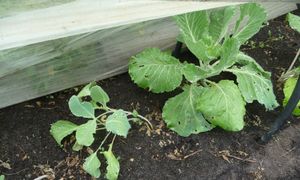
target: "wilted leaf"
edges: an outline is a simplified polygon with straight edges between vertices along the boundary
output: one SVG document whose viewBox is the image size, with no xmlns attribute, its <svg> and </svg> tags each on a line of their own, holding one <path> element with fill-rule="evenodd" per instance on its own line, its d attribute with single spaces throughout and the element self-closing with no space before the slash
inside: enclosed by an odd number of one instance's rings
<svg viewBox="0 0 300 180">
<path fill-rule="evenodd" d="M 127 118 L 127 117 L 126 113 L 122 110 L 116 110 L 112 115 L 108 116 L 107 120 L 106 121 L 105 126 L 107 130 L 108 131 L 120 136 L 127 137 L 128 132 L 131 127 Z"/>
<path fill-rule="evenodd" d="M 59 145 L 61 146 L 61 142 L 63 139 L 64 138 L 69 135 L 77 129 L 78 127 L 77 125 L 71 122 L 63 120 L 60 120 L 51 125 L 50 134 L 51 132 L 51 134 Z"/>
<path fill-rule="evenodd" d="M 211 130 L 213 128 L 204 118 L 200 112 L 196 110 L 196 102 L 202 92 L 202 88 L 192 85 L 193 86 L 186 87 L 182 93 L 174 97 L 169 99 L 165 104 L 163 108 L 163 113 L 162 115 L 164 120 L 169 128 L 177 133 L 182 136 L 188 136 L 191 134 L 195 134 Z"/>
<path fill-rule="evenodd" d="M 96 131 L 96 129 L 97 125 L 96 120 L 90 120 L 86 123 L 81 125 L 77 128 L 76 134 L 76 138 L 77 142 L 79 145 L 89 146 L 94 142 L 94 138 L 93 135 Z"/>
<path fill-rule="evenodd" d="M 297 78 L 291 78 L 287 79 L 287 80 L 284 85 L 284 90 L 283 88 L 284 96 L 283 104 L 285 107 L 288 102 L 292 94 L 292 92 L 293 92 L 297 82 Z M 300 103 L 299 101 L 294 111 L 293 112 L 294 115 L 296 116 L 300 116 Z"/>
<path fill-rule="evenodd" d="M 101 164 L 97 156 L 97 152 L 95 152 L 85 159 L 85 161 L 83 165 L 83 169 L 92 176 L 96 178 L 99 178 L 101 174 L 100 169 L 99 169 Z"/>
<path fill-rule="evenodd" d="M 69 107 L 73 115 L 77 116 L 78 117 L 90 118 L 94 118 L 94 109 L 91 103 L 87 102 L 81 102 L 79 98 L 77 96 L 73 95 L 70 99 L 68 105 L 69 103 Z"/>
<path fill-rule="evenodd" d="M 238 131 L 242 129 L 244 125 L 244 120 L 243 120 L 245 113 L 245 103 L 242 97 L 238 88 L 233 81 L 227 80 L 223 80 L 218 83 L 212 84 L 211 87 L 204 87 L 203 92 L 198 99 L 197 105 L 197 109 L 203 114 L 205 118 L 211 122 L 212 124 L 220 127 L 226 130 L 231 131 Z"/>
<path fill-rule="evenodd" d="M 240 68 L 234 67 L 232 69 L 228 70 L 233 73 L 237 76 L 238 86 L 246 102 L 251 103 L 253 100 L 257 100 L 260 104 L 264 104 L 267 109 L 271 110 L 278 106 L 275 95 L 274 95 L 272 83 L 270 79 L 264 76 L 259 72 L 252 67 L 250 66 L 244 66 Z"/>
<path fill-rule="evenodd" d="M 106 103 L 109 102 L 110 98 L 109 100 L 109 97 L 105 91 L 99 86 L 95 86 L 90 89 L 91 93 L 91 96 L 94 101 L 99 103 L 103 105 L 104 106 L 106 106 Z"/>
<path fill-rule="evenodd" d="M 149 88 L 150 91 L 157 93 L 172 91 L 181 84 L 182 79 L 182 75 L 181 71 L 182 67 L 178 59 L 174 58 L 170 54 L 162 52 L 156 48 L 150 48 L 152 49 L 147 49 L 135 56 L 130 60 L 129 69 L 129 73 L 132 80 L 142 88 Z"/>
<path fill-rule="evenodd" d="M 106 170 L 107 170 L 106 174 L 106 178 L 109 180 L 117 180 L 119 174 L 120 168 L 119 162 L 117 158 L 116 158 L 112 152 L 112 145 L 110 145 L 109 148 L 109 150 L 104 152 L 103 153 L 106 159 L 108 165 L 107 166 Z"/>
</svg>

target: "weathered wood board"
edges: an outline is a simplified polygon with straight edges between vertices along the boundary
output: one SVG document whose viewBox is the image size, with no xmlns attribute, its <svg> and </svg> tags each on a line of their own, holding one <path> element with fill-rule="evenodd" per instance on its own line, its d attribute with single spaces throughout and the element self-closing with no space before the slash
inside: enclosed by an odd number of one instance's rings
<svg viewBox="0 0 300 180">
<path fill-rule="evenodd" d="M 164 49 L 170 48 L 175 44 L 178 31 L 178 29 L 170 17 L 154 20 L 146 21 L 129 25 L 124 25 L 110 28 L 107 26 L 101 30 L 91 28 L 87 32 L 83 31 L 77 31 L 82 33 L 70 36 L 63 35 L 63 38 L 58 38 L 57 34 L 51 38 L 39 39 L 37 43 L 29 44 L 25 46 L 13 43 L 0 51 L 0 97 L 1 95 L 0 108 L 5 107 L 20 102 L 38 97 L 95 80 L 103 79 L 126 71 L 128 60 L 131 56 L 139 52 L 146 47 L 158 47 Z M 283 3 L 265 3 L 264 5 L 269 13 L 267 18 L 273 18 L 295 9 L 295 4 Z M 6 27 L 2 27 L 0 22 L 0 33 L 5 29 L 10 29 Z M 8 24 L 7 17 L 0 20 L 2 23 L 6 20 Z M 47 33 L 52 30 L 48 25 Z M 32 29 L 28 28 L 29 33 Z M 10 15 L 8 18 L 14 17 Z M 42 19 L 36 21 L 46 20 Z"/>
</svg>

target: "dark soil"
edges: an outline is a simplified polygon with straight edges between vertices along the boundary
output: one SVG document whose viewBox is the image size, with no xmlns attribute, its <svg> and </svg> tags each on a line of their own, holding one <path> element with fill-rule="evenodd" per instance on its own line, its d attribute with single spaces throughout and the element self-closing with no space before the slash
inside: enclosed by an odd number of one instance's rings
<svg viewBox="0 0 300 180">
<path fill-rule="evenodd" d="M 300 126 L 299 119 L 290 116 L 289 122 L 280 133 L 275 136 L 271 142 L 265 145 L 261 145 L 255 140 L 266 131 L 281 109 L 280 107 L 274 111 L 266 112 L 263 106 L 256 103 L 247 105 L 246 126 L 243 131 L 236 133 L 226 132 L 217 128 L 209 132 L 191 136 L 187 138 L 180 137 L 166 128 L 161 118 L 161 110 L 166 100 L 174 94 L 153 94 L 137 87 L 131 80 L 127 73 L 126 73 L 97 83 L 106 90 L 111 98 L 110 106 L 127 110 L 137 109 L 139 113 L 148 117 L 155 126 L 154 131 L 150 132 L 146 130 L 145 126 L 134 126 L 127 139 L 117 138 L 115 143 L 114 152 L 120 156 L 121 170 L 119 179 L 188 179 L 296 179 L 300 179 Z M 63 149 L 59 147 L 49 133 L 50 124 L 60 119 L 67 119 L 82 123 L 83 121 L 72 116 L 67 106 L 68 99 L 76 92 L 74 88 L 66 91 L 57 93 L 0 110 L 0 140 L 1 144 L 0 153 L 0 174 L 4 174 L 8 180 L 31 179 L 44 175 L 58 179 L 91 179 L 82 169 L 83 160 L 87 154 L 87 150 L 77 153 L 70 150 L 72 138 L 67 138 Z M 242 50 L 256 59 L 266 70 L 271 71 L 275 90 L 279 103 L 283 99 L 281 87 L 277 82 L 278 78 L 291 62 L 300 46 L 300 36 L 289 28 L 283 16 L 269 22 Z M 187 59 L 192 57 L 187 51 L 182 58 Z M 104 138 L 100 134 L 97 139 Z"/>
</svg>

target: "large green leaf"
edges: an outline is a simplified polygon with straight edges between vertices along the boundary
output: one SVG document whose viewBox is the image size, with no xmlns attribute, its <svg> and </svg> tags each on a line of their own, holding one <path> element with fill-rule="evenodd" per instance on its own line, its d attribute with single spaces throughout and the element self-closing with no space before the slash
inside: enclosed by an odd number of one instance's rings
<svg viewBox="0 0 300 180">
<path fill-rule="evenodd" d="M 87 102 L 81 102 L 79 98 L 77 96 L 73 95 L 70 99 L 68 105 L 69 103 L 69 109 L 71 110 L 72 114 L 78 117 L 91 118 L 95 118 L 94 115 L 94 109 L 91 103 Z"/>
<path fill-rule="evenodd" d="M 287 79 L 284 85 L 284 90 L 283 88 L 284 96 L 283 104 L 285 107 L 288 102 L 296 85 L 297 79 L 298 78 L 290 78 L 288 79 Z M 294 111 L 293 112 L 294 115 L 299 116 L 300 116 L 300 102 L 299 102 L 296 107 Z"/>
<path fill-rule="evenodd" d="M 94 101 L 99 103 L 103 105 L 104 106 L 106 106 L 106 103 L 109 102 L 110 98 L 109 100 L 109 97 L 105 91 L 99 86 L 95 86 L 90 89 L 91 93 L 91 95 L 90 93 L 91 97 Z"/>
<path fill-rule="evenodd" d="M 117 180 L 119 174 L 120 168 L 119 162 L 117 158 L 116 158 L 112 152 L 112 144 L 109 145 L 109 150 L 104 152 L 103 151 L 104 156 L 106 159 L 108 165 L 107 166 L 106 170 L 107 170 L 106 174 L 106 178 L 109 180 Z"/>
<path fill-rule="evenodd" d="M 81 125 L 77 128 L 76 135 L 76 139 L 78 144 L 80 145 L 89 146 L 94 142 L 94 138 L 93 135 L 96 131 L 97 124 L 96 120 L 90 120 L 86 123 Z"/>
<path fill-rule="evenodd" d="M 289 24 L 291 27 L 292 28 L 300 33 L 300 17 L 291 13 L 290 14 L 289 12 L 288 17 Z"/>
<path fill-rule="evenodd" d="M 69 135 L 76 130 L 78 126 L 75 124 L 71 122 L 63 120 L 60 120 L 51 125 L 50 134 L 51 132 L 51 134 L 59 145 L 62 146 L 61 143 L 62 139 Z"/>
<path fill-rule="evenodd" d="M 128 132 L 131 127 L 127 118 L 127 117 L 126 113 L 122 110 L 116 110 L 112 115 L 108 116 L 107 120 L 106 121 L 105 126 L 107 130 L 108 131 L 120 136 L 127 137 Z"/>
<path fill-rule="evenodd" d="M 218 55 L 218 51 L 215 50 L 219 48 L 214 46 L 213 40 L 209 35 L 208 37 L 209 16 L 208 11 L 200 11 L 198 12 L 194 12 L 176 16 L 175 19 L 180 29 L 181 36 L 184 42 L 190 51 L 200 60 L 204 62 L 208 62 L 212 59 L 216 58 Z"/>
<path fill-rule="evenodd" d="M 239 88 L 246 102 L 250 103 L 254 100 L 256 100 L 261 104 L 265 105 L 265 107 L 269 110 L 271 110 L 278 106 L 275 95 L 274 95 L 272 83 L 270 79 L 271 78 L 267 78 L 251 66 L 244 66 L 240 68 L 234 67 L 232 69 L 228 70 L 236 75 Z"/>
<path fill-rule="evenodd" d="M 192 39 L 190 40 L 193 42 L 197 42 L 201 39 L 203 34 L 207 33 L 208 30 L 209 20 L 207 11 L 200 11 L 196 12 L 188 13 L 181 15 L 175 16 L 175 21 L 176 19 L 177 24 L 180 28 L 180 32 L 184 38 Z"/>
<path fill-rule="evenodd" d="M 0 175 L 0 180 L 5 180 L 5 176 L 4 175 Z"/>
<path fill-rule="evenodd" d="M 236 21 L 235 31 L 233 35 L 233 37 L 237 38 L 239 40 L 240 44 L 243 44 L 250 38 L 259 31 L 262 26 L 263 22 L 267 20 L 266 19 L 267 15 L 265 10 L 261 5 L 254 3 L 249 3 L 241 5 L 240 6 L 240 16 L 237 22 Z"/>
<path fill-rule="evenodd" d="M 233 81 L 227 80 L 223 80 L 218 83 L 212 84 L 211 87 L 207 87 L 203 89 L 203 92 L 197 100 L 197 108 L 204 116 L 208 120 L 214 125 L 221 127 L 226 130 L 231 131 L 238 131 L 242 129 L 244 125 L 244 121 L 243 118 L 245 114 L 245 103 L 238 88 Z"/>
<path fill-rule="evenodd" d="M 166 102 L 164 106 L 162 115 L 164 120 L 167 124 L 168 128 L 176 132 L 180 135 L 185 137 L 191 134 L 195 134 L 211 130 L 213 128 L 204 118 L 201 113 L 196 110 L 196 102 L 198 98 L 202 92 L 202 88 L 194 85 L 190 85 L 192 86 L 185 87 L 183 92 L 175 97 L 171 98 Z"/>
<path fill-rule="evenodd" d="M 129 69 L 129 73 L 133 81 L 141 87 L 144 88 L 149 88 L 150 91 L 157 93 L 172 91 L 181 84 L 182 78 L 182 74 L 181 72 L 182 66 L 179 61 L 179 60 L 171 56 L 170 54 L 162 52 L 156 48 L 151 48 L 145 50 L 139 54 L 135 56 L 130 60 Z"/>
<path fill-rule="evenodd" d="M 234 16 L 236 13 L 236 9 L 238 9 L 234 6 L 230 6 L 228 7 L 222 8 L 214 10 L 210 13 L 209 35 L 211 36 L 214 42 L 219 43 L 226 34 L 228 30 L 229 24 L 231 20 Z"/>
<path fill-rule="evenodd" d="M 99 169 L 101 164 L 100 161 L 97 156 L 97 152 L 95 152 L 85 159 L 85 161 L 83 165 L 83 169 L 92 176 L 96 178 L 99 178 L 101 174 L 100 169 Z"/>
</svg>

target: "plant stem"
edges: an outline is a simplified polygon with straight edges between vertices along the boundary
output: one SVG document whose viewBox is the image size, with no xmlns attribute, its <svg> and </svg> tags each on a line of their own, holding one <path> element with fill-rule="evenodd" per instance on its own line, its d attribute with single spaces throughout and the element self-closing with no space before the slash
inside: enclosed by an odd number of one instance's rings
<svg viewBox="0 0 300 180">
<path fill-rule="evenodd" d="M 110 110 L 106 112 L 101 114 L 95 118 L 99 119 L 101 117 L 110 113 L 111 113 L 115 112 Z"/>
<path fill-rule="evenodd" d="M 103 127 L 102 128 L 98 128 L 95 130 L 105 130 L 107 128 Z"/>
<path fill-rule="evenodd" d="M 105 137 L 98 148 L 97 148 L 96 152 L 98 152 L 101 148 L 111 133 L 110 131 Z"/>
</svg>

